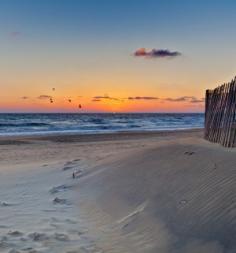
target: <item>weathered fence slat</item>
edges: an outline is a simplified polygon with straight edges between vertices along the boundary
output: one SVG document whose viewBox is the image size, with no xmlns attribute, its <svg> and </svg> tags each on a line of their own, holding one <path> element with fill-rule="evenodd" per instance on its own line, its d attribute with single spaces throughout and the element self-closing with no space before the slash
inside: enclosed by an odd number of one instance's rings
<svg viewBox="0 0 236 253">
<path fill-rule="evenodd" d="M 204 135 L 205 139 L 210 140 L 208 141 L 219 143 L 226 147 L 232 147 L 236 146 L 236 124 L 235 120 L 236 116 L 236 77 L 231 82 L 222 85 L 218 87 L 213 90 L 206 90 L 205 105 L 205 128 Z"/>
</svg>

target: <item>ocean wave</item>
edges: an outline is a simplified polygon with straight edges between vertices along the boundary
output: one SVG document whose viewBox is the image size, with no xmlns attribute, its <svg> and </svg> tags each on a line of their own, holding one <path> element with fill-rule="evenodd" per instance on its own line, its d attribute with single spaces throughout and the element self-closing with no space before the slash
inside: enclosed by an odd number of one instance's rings
<svg viewBox="0 0 236 253">
<path fill-rule="evenodd" d="M 47 126 L 51 126 L 49 125 L 51 124 L 45 123 L 29 122 L 27 123 L 0 123 L 0 127 L 38 127 Z"/>
<path fill-rule="evenodd" d="M 127 131 L 156 131 L 181 129 L 202 128 L 204 125 L 204 114 L 148 114 L 142 113 L 144 114 L 137 113 L 139 114 L 0 114 L 0 136 L 9 135 L 18 135 L 42 133 L 48 134 L 53 133 L 78 133 L 82 134 L 91 133 L 101 133 Z"/>
</svg>

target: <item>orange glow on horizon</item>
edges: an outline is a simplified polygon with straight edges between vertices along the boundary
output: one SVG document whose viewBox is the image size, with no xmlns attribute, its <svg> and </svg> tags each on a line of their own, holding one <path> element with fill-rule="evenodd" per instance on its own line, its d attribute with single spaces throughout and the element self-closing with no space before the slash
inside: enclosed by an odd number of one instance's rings
<svg viewBox="0 0 236 253">
<path fill-rule="evenodd" d="M 49 100 L 29 99 L 19 99 L 16 101 L 1 101 L 0 104 L 1 112 L 69 112 L 75 113 L 98 112 L 139 112 L 202 112 L 204 109 L 204 103 L 197 104 L 186 102 L 174 102 L 164 101 L 160 99 L 147 101 L 139 100 L 129 101 L 131 100 L 115 100 L 103 99 L 97 102 L 93 102 L 91 98 L 83 98 L 77 99 L 71 97 L 71 103 L 66 99 L 59 98 L 57 99 L 55 98 L 51 104 Z M 79 109 L 79 104 L 81 104 L 83 108 Z"/>
</svg>

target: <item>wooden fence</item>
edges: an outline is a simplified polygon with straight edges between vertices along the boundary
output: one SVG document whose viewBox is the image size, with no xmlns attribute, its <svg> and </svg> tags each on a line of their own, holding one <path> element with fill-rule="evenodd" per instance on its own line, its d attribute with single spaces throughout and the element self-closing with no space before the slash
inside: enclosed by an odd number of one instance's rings
<svg viewBox="0 0 236 253">
<path fill-rule="evenodd" d="M 236 146 L 236 126 L 235 122 L 236 110 L 236 77 L 230 82 L 222 85 L 218 87 L 213 90 L 206 90 L 205 107 L 205 139 L 210 140 L 208 141 L 219 143 L 226 147 L 232 147 Z"/>
</svg>

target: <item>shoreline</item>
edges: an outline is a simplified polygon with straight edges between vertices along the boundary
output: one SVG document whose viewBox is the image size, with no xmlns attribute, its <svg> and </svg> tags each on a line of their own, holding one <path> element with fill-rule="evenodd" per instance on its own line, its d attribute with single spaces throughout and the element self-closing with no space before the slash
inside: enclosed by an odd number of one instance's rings
<svg viewBox="0 0 236 253">
<path fill-rule="evenodd" d="M 181 113 L 159 114 L 151 114 L 143 113 L 141 114 L 90 114 L 78 115 L 78 116 L 71 114 L 49 114 L 51 115 L 43 114 L 29 114 L 28 116 L 16 115 L 14 114 L 0 117 L 0 138 L 9 138 L 41 136 L 90 135 L 111 134 L 131 132 L 131 133 L 136 132 L 138 133 L 143 132 L 161 132 L 165 131 L 188 130 L 196 128 L 201 129 L 204 125 L 204 118 L 203 114 L 195 114 L 189 113 L 185 114 Z"/>
<path fill-rule="evenodd" d="M 8 140 L 11 141 L 15 140 L 18 141 L 30 140 L 34 140 L 63 141 L 64 140 L 76 142 L 97 141 L 120 139 L 132 138 L 130 139 L 141 138 L 147 138 L 158 137 L 167 135 L 171 135 L 175 136 L 180 134 L 181 135 L 198 133 L 202 133 L 204 130 L 204 128 L 192 128 L 190 129 L 180 129 L 170 130 L 140 131 L 121 131 L 117 132 L 97 133 L 88 133 L 84 134 L 78 133 L 59 133 L 61 134 L 56 133 L 34 134 L 35 133 L 24 135 L 25 134 L 19 135 L 0 135 L 0 143 Z"/>
</svg>

